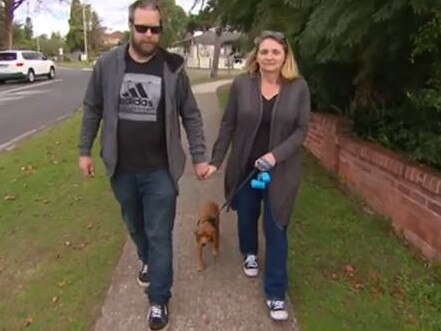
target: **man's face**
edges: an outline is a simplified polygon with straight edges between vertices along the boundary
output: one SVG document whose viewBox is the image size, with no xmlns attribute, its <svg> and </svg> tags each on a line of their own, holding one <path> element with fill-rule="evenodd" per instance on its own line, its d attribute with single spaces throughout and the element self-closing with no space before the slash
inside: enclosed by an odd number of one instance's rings
<svg viewBox="0 0 441 331">
<path fill-rule="evenodd" d="M 156 50 L 160 40 L 160 35 L 162 30 L 160 13 L 157 10 L 137 8 L 134 13 L 134 19 L 131 25 L 131 45 L 138 54 L 142 56 L 151 56 Z"/>
</svg>

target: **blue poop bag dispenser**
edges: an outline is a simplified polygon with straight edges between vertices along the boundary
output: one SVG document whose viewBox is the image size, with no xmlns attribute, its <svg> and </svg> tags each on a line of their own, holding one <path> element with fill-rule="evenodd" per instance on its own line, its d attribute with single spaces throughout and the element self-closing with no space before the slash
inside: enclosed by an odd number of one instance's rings
<svg viewBox="0 0 441 331">
<path fill-rule="evenodd" d="M 253 189 L 257 189 L 262 190 L 266 189 L 268 185 L 271 181 L 271 176 L 269 172 L 259 172 L 256 179 L 251 180 L 251 186 Z"/>
</svg>

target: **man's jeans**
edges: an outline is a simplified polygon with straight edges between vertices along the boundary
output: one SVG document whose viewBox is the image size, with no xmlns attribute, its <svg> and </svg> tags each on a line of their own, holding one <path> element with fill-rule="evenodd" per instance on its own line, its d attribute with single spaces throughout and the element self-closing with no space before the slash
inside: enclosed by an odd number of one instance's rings
<svg viewBox="0 0 441 331">
<path fill-rule="evenodd" d="M 237 209 L 238 219 L 239 245 L 241 253 L 245 256 L 248 254 L 258 255 L 258 220 L 260 216 L 262 199 L 264 203 L 264 229 L 266 248 L 266 252 L 264 282 L 264 288 L 267 299 L 284 300 L 288 285 L 287 267 L 288 245 L 286 227 L 282 227 L 276 224 L 270 203 L 269 194 L 268 190 L 263 190 L 253 189 L 248 182 L 236 195 L 234 199 L 234 204 Z"/>
<path fill-rule="evenodd" d="M 117 200 L 121 204 L 122 215 L 127 229 L 136 246 L 139 259 L 148 264 L 150 275 L 150 285 L 147 291 L 149 302 L 157 304 L 166 304 L 171 296 L 171 290 L 173 279 L 172 256 L 172 234 L 176 209 L 176 199 L 177 193 L 167 170 L 156 170 L 151 172 L 137 173 L 119 171 L 111 179 L 111 185 Z"/>
</svg>

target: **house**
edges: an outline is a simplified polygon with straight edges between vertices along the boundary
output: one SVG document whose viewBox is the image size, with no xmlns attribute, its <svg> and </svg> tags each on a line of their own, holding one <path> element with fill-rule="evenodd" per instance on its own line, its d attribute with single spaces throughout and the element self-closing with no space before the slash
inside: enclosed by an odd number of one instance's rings
<svg viewBox="0 0 441 331">
<path fill-rule="evenodd" d="M 121 43 L 124 39 L 124 33 L 119 31 L 114 31 L 116 32 L 107 33 L 103 33 L 102 37 L 103 45 L 106 46 L 110 47 L 115 46 Z"/>
<path fill-rule="evenodd" d="M 216 41 L 216 35 L 214 29 L 212 29 L 207 31 L 198 33 L 194 35 L 188 34 L 185 39 L 174 44 L 174 45 L 168 49 L 183 56 L 186 60 L 187 67 L 192 68 L 201 68 L 208 69 L 212 67 L 214 52 Z M 243 69 L 245 61 L 239 60 L 233 56 L 234 54 L 234 43 L 239 40 L 241 34 L 234 32 L 222 32 L 220 39 L 221 45 L 221 49 L 218 69 Z"/>
</svg>

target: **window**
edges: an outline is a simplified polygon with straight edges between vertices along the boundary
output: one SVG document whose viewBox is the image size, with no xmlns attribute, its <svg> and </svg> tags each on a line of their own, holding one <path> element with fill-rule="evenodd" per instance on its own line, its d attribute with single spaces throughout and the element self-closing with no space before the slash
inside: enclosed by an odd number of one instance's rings
<svg viewBox="0 0 441 331">
<path fill-rule="evenodd" d="M 13 52 L 3 52 L 1 53 L 0 54 L 0 61 L 13 61 L 17 60 L 17 54 Z"/>
<path fill-rule="evenodd" d="M 34 52 L 23 52 L 22 55 L 25 60 L 42 60 L 42 56 L 38 53 Z"/>
</svg>

